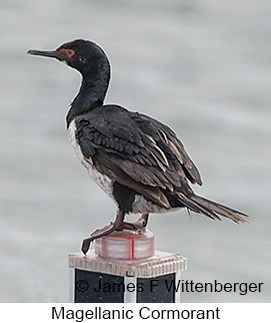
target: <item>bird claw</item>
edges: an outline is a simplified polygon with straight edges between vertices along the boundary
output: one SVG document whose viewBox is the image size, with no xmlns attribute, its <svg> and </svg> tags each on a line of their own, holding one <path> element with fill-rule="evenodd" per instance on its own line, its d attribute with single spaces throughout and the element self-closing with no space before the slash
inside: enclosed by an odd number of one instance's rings
<svg viewBox="0 0 271 323">
<path fill-rule="evenodd" d="M 84 239 L 82 245 L 81 250 L 86 256 L 86 254 L 89 249 L 91 241 L 92 242 L 97 239 L 109 234 L 116 230 L 115 225 L 115 224 L 111 222 L 110 224 L 101 229 L 98 229 L 93 232 L 89 238 Z"/>
<path fill-rule="evenodd" d="M 110 224 L 100 229 L 95 230 L 91 235 L 89 238 L 84 239 L 82 243 L 81 250 L 85 255 L 88 251 L 90 246 L 90 243 L 97 239 L 110 234 L 111 233 L 115 231 L 122 231 L 123 229 L 135 231 L 136 233 L 140 234 L 144 232 L 148 221 L 148 214 L 143 214 L 136 222 L 132 223 L 127 222 L 123 222 L 123 214 L 119 213 L 116 218 L 115 222 L 110 222 Z"/>
<path fill-rule="evenodd" d="M 132 230 L 136 231 L 136 232 L 140 233 L 141 231 L 144 232 L 146 225 L 147 227 L 148 218 L 148 214 L 143 214 L 137 221 L 132 223 L 128 222 L 123 222 L 123 229 Z"/>
</svg>

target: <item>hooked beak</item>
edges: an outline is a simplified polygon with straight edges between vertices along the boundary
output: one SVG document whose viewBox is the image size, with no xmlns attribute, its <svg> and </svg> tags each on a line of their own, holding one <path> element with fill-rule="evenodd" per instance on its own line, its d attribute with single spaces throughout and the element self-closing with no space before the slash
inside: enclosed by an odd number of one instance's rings
<svg viewBox="0 0 271 323">
<path fill-rule="evenodd" d="M 33 55 L 42 56 L 48 57 L 55 58 L 61 61 L 65 61 L 67 60 L 67 56 L 61 53 L 56 50 L 50 51 L 33 50 L 29 50 L 28 49 L 27 54 Z"/>
</svg>

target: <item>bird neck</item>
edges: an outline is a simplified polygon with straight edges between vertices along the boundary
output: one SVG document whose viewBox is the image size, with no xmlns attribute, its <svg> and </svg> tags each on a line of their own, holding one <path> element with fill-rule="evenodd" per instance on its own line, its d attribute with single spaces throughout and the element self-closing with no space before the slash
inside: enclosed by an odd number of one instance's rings
<svg viewBox="0 0 271 323">
<path fill-rule="evenodd" d="M 92 70 L 89 74 L 83 77 L 81 86 L 79 91 L 77 95 L 74 99 L 68 112 L 66 119 L 67 123 L 67 128 L 74 118 L 80 115 L 88 112 L 97 107 L 102 106 L 105 98 L 109 83 L 110 77 L 110 69 L 108 65 L 109 68 L 97 71 Z"/>
</svg>

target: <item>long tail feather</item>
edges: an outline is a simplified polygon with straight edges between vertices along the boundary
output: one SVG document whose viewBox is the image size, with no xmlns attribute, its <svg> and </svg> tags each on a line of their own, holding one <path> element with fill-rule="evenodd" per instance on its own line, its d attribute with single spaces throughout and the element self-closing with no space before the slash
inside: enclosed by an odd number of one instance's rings
<svg viewBox="0 0 271 323">
<path fill-rule="evenodd" d="M 219 216 L 222 216 L 230 219 L 236 223 L 248 223 L 249 221 L 247 215 L 218 203 L 199 196 L 195 194 L 190 194 L 192 195 L 187 196 L 179 192 L 179 198 L 182 203 L 189 209 L 194 212 L 203 214 L 214 220 L 221 220 Z"/>
</svg>

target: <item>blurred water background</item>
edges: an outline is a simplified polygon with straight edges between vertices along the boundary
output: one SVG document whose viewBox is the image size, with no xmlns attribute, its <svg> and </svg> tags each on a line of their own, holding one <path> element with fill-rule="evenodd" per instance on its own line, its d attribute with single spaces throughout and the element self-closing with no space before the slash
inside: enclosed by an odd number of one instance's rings
<svg viewBox="0 0 271 323">
<path fill-rule="evenodd" d="M 231 282 L 264 283 L 261 293 L 252 293 L 242 296 L 237 293 L 184 293 L 183 302 L 271 302 L 270 212 L 271 148 L 270 108 L 271 98 L 271 7 L 269 1 L 215 0 L 198 1 L 194 0 L 139 0 L 135 1 L 83 0 L 79 1 L 61 0 L 33 1 L 0 0 L 0 64 L 1 68 L 0 79 L 0 138 L 1 142 L 0 175 L 0 302 L 68 302 L 68 275 L 67 254 L 79 251 L 82 239 L 95 229 L 108 223 L 115 215 L 115 206 L 101 190 L 93 183 L 79 163 L 68 141 L 65 126 L 65 114 L 81 83 L 79 74 L 54 60 L 27 56 L 27 49 L 53 49 L 65 42 L 77 38 L 91 39 L 101 45 L 109 56 L 112 66 L 112 80 L 106 103 L 118 103 L 128 108 L 154 116 L 174 129 L 201 172 L 205 186 L 194 189 L 200 194 L 248 213 L 252 222 L 248 225 L 238 225 L 226 220 L 221 223 L 193 214 L 190 218 L 185 210 L 165 215 L 151 215 L 149 229 L 156 234 L 156 249 L 180 253 L 188 259 L 188 270 L 181 278 L 201 282 L 212 282 L 216 279 L 222 283 Z"/>
</svg>

